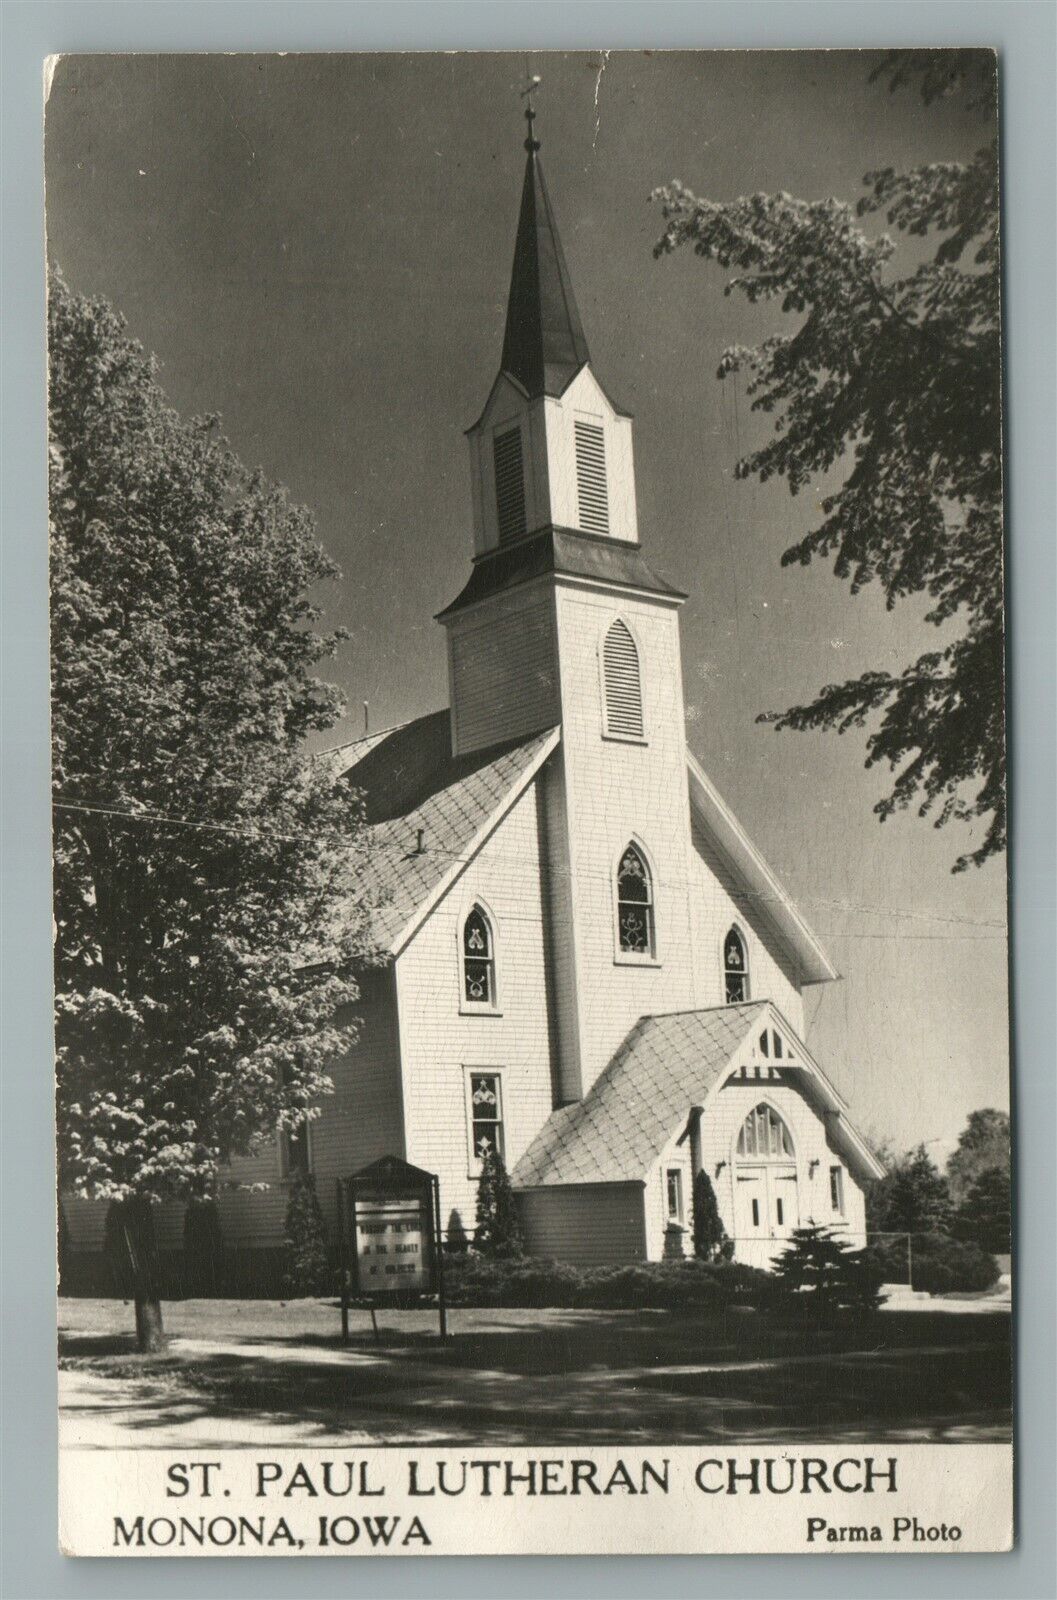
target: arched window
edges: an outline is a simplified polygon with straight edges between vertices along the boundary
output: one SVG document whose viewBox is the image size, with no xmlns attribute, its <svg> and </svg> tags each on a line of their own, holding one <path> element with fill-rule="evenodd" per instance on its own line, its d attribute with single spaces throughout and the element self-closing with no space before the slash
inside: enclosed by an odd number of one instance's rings
<svg viewBox="0 0 1057 1600">
<path fill-rule="evenodd" d="M 603 647 L 603 667 L 605 714 L 605 732 L 612 737 L 642 739 L 644 730 L 639 657 L 634 640 L 626 624 L 619 618 L 612 623 L 605 636 Z"/>
<path fill-rule="evenodd" d="M 744 1002 L 749 999 L 749 981 L 746 951 L 744 942 L 737 928 L 732 927 L 725 937 L 723 948 L 724 985 L 725 1003 L 732 1004 Z"/>
<path fill-rule="evenodd" d="M 462 941 L 463 993 L 464 1004 L 475 1007 L 494 1008 L 496 999 L 494 939 L 489 919 L 480 906 L 476 904 L 467 915 L 463 925 Z"/>
<path fill-rule="evenodd" d="M 619 947 L 622 953 L 653 956 L 655 947 L 654 912 L 652 882 L 650 872 L 643 855 L 634 844 L 629 844 L 621 857 L 617 873 L 617 902 Z"/>
<path fill-rule="evenodd" d="M 746 1118 L 739 1133 L 737 1144 L 737 1157 L 758 1161 L 779 1161 L 788 1162 L 794 1159 L 793 1144 L 785 1123 L 775 1110 L 766 1103 L 760 1103 Z"/>
</svg>

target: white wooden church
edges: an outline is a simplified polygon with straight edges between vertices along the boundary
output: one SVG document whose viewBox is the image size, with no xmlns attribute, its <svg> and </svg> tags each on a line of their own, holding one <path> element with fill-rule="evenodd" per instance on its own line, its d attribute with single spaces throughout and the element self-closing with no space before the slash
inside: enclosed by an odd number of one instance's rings
<svg viewBox="0 0 1057 1600">
<path fill-rule="evenodd" d="M 447 632 L 448 707 L 333 751 L 336 777 L 364 794 L 373 847 L 363 886 L 388 964 L 363 976 L 358 1044 L 330 1069 L 336 1089 L 304 1134 L 234 1168 L 232 1178 L 267 1190 L 226 1190 L 220 1201 L 225 1241 L 273 1251 L 281 1241 L 290 1167 L 308 1164 L 332 1226 L 335 1180 L 389 1153 L 437 1174 L 447 1229 L 472 1235 L 481 1149 L 497 1146 L 512 1176 L 531 1253 L 586 1264 L 660 1258 L 680 1227 L 690 1254 L 694 1175 L 707 1170 L 737 1259 L 764 1266 L 794 1228 L 808 1222 L 844 1227 L 852 1241 L 864 1243 L 863 1183 L 882 1172 L 804 1036 L 804 988 L 838 978 L 822 946 L 686 746 L 678 613 L 685 596 L 652 570 L 638 538 L 632 418 L 611 401 L 593 368 L 551 208 L 531 119 L 501 367 L 469 436 L 475 550 L 469 580 L 437 619 Z M 161 1238 L 179 1244 L 178 1207 Z"/>
</svg>

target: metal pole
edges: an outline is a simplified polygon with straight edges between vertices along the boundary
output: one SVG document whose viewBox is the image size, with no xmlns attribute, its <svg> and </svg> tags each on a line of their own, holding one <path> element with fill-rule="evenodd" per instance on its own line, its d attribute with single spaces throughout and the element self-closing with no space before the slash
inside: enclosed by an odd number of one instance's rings
<svg viewBox="0 0 1057 1600">
<path fill-rule="evenodd" d="M 443 1255 L 443 1242 L 441 1234 L 440 1218 L 439 1179 L 435 1175 L 432 1180 L 433 1226 L 434 1244 L 438 1294 L 439 1336 L 443 1341 L 447 1336 L 447 1323 Z"/>
<path fill-rule="evenodd" d="M 345 1202 L 342 1182 L 338 1178 L 336 1186 L 338 1244 L 341 1308 L 341 1334 L 343 1344 L 347 1344 L 349 1339 L 348 1271 L 344 1206 Z"/>
</svg>

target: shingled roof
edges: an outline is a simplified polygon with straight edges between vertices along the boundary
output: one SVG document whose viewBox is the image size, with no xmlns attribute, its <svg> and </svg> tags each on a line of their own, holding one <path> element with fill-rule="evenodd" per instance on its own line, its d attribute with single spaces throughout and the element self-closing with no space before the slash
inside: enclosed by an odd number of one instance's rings
<svg viewBox="0 0 1057 1600">
<path fill-rule="evenodd" d="M 762 1001 L 640 1018 L 583 1100 L 555 1111 L 515 1167 L 512 1176 L 516 1188 L 642 1180 L 671 1138 L 676 1123 L 695 1105 L 701 1105 L 767 1006 Z"/>
<path fill-rule="evenodd" d="M 368 849 L 359 881 L 371 910 L 371 931 L 382 948 L 391 947 L 426 900 L 467 860 L 475 841 L 505 800 L 525 781 L 558 734 L 551 728 L 524 739 L 456 757 L 451 753 L 449 712 L 442 710 L 374 735 L 369 735 L 328 753 L 336 775 L 363 794 Z"/>
</svg>

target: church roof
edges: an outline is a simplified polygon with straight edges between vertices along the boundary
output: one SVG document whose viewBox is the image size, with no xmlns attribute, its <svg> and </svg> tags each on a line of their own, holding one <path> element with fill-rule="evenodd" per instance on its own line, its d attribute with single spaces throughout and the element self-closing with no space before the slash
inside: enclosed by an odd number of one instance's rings
<svg viewBox="0 0 1057 1600">
<path fill-rule="evenodd" d="M 672 1014 L 644 1016 L 634 1025 L 584 1099 L 556 1110 L 516 1165 L 511 1177 L 518 1188 L 642 1180 L 671 1138 L 675 1124 L 695 1105 L 701 1105 L 762 1013 L 769 1009 L 766 1000 Z"/>
<path fill-rule="evenodd" d="M 647 592 L 682 602 L 687 595 L 651 569 L 637 544 L 550 525 L 511 545 L 501 546 L 477 557 L 470 578 L 454 601 L 437 615 L 440 621 L 485 598 L 548 573 L 577 577 Z"/>
<path fill-rule="evenodd" d="M 445 709 L 363 738 L 328 753 L 335 775 L 361 792 L 367 826 L 367 853 L 358 879 L 371 910 L 371 931 L 382 948 L 393 948 L 409 925 L 458 874 L 479 844 L 479 835 L 497 822 L 505 804 L 513 802 L 558 740 L 557 730 L 549 729 L 529 737 L 457 757 L 451 754 L 450 712 Z"/>
<path fill-rule="evenodd" d="M 530 399 L 543 395 L 560 396 L 576 374 L 589 360 L 587 344 L 544 178 L 536 141 L 530 137 L 526 164 L 511 281 L 501 368 L 521 385 Z"/>
</svg>

